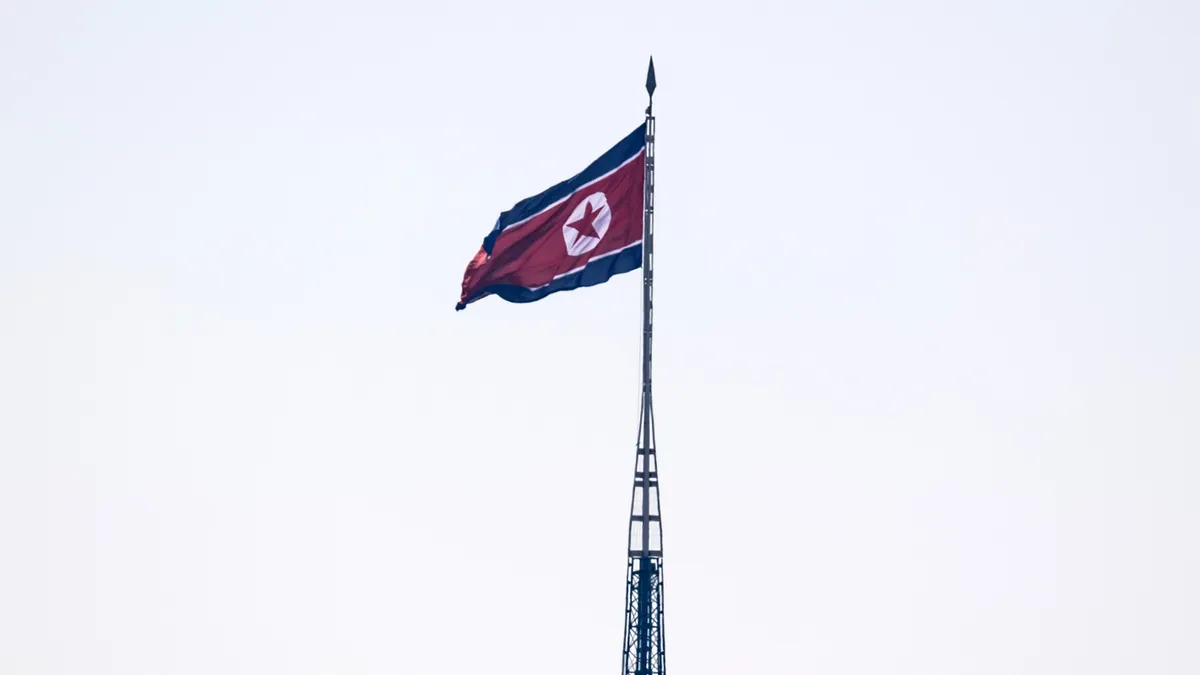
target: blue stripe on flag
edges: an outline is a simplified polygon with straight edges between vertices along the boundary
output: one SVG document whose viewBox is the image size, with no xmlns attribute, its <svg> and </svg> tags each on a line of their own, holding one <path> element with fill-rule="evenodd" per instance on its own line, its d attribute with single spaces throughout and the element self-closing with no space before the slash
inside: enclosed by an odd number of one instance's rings
<svg viewBox="0 0 1200 675">
<path fill-rule="evenodd" d="M 535 301 L 555 292 L 573 290 L 577 288 L 597 285 L 606 281 L 613 276 L 639 269 L 642 261 L 642 244 L 638 243 L 615 254 L 590 262 L 582 270 L 556 279 L 546 286 L 536 289 L 530 289 L 513 285 L 495 285 L 480 290 L 467 304 L 490 294 L 494 294 L 509 302 L 518 303 L 526 303 Z"/>
</svg>

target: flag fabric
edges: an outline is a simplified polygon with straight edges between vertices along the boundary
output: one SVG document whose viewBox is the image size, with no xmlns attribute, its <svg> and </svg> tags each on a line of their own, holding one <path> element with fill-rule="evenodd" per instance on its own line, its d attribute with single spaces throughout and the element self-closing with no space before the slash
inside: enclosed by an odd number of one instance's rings
<svg viewBox="0 0 1200 675">
<path fill-rule="evenodd" d="M 513 303 L 533 302 L 556 292 L 600 284 L 616 275 L 641 268 L 642 256 L 645 155 L 645 127 L 644 123 L 577 175 L 519 203 L 501 215 L 464 273 L 458 310 L 491 294 Z"/>
</svg>

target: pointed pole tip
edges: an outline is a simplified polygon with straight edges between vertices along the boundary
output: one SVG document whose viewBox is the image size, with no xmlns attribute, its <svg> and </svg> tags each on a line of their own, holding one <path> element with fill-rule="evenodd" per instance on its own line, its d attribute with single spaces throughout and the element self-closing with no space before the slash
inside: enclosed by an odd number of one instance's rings
<svg viewBox="0 0 1200 675">
<path fill-rule="evenodd" d="M 649 62 L 646 84 L 647 91 L 652 99 L 656 86 L 656 79 L 653 58 L 651 55 Z"/>
</svg>

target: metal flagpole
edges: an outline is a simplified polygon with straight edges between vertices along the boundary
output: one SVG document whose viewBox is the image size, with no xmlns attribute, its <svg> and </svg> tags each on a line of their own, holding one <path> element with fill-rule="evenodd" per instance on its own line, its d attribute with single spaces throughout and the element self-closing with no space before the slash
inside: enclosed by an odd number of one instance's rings
<svg viewBox="0 0 1200 675">
<path fill-rule="evenodd" d="M 653 258 L 654 240 L 654 174 L 655 120 L 652 107 L 656 81 L 652 58 L 645 85 L 650 98 L 646 112 L 643 229 L 643 294 L 642 400 L 629 532 L 626 602 L 626 625 L 622 671 L 622 675 L 665 675 L 665 648 L 663 624 L 662 538 L 652 398 Z"/>
<path fill-rule="evenodd" d="M 652 56 L 649 62 L 646 85 L 648 104 L 646 111 L 646 143 L 643 242 L 643 275 L 644 279 L 643 310 L 644 341 L 643 354 L 643 413 L 642 446 L 644 453 L 642 528 L 643 540 L 643 569 L 639 577 L 645 592 L 640 594 L 644 619 L 640 626 L 642 638 L 640 646 L 642 670 L 646 675 L 665 672 L 665 646 L 663 638 L 662 571 L 662 542 L 654 418 L 652 402 L 652 338 L 653 316 L 655 138 L 656 119 L 653 114 L 653 94 L 657 86 Z"/>
</svg>

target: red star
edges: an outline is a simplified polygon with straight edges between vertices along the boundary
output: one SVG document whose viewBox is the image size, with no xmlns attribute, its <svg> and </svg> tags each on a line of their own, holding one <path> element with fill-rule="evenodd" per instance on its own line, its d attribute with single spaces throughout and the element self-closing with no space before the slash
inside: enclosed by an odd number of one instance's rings
<svg viewBox="0 0 1200 675">
<path fill-rule="evenodd" d="M 596 216 L 590 201 L 585 201 L 583 216 L 580 220 L 571 223 L 567 226 L 575 229 L 577 233 L 577 237 L 589 236 L 599 240 L 600 236 L 596 231 L 593 225 L 593 221 Z"/>
</svg>

